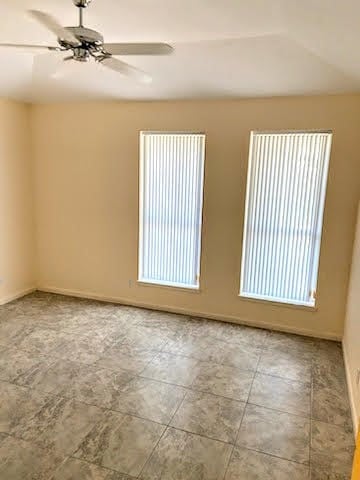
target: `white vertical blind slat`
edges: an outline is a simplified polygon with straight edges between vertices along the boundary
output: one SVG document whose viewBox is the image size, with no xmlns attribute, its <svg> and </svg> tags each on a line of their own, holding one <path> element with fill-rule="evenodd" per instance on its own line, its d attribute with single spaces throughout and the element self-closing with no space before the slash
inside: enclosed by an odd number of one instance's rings
<svg viewBox="0 0 360 480">
<path fill-rule="evenodd" d="M 251 140 L 243 244 L 243 250 L 240 295 L 290 303 L 314 305 L 312 293 L 316 288 L 324 203 L 332 134 L 328 133 L 310 133 L 252 133 Z"/>
<path fill-rule="evenodd" d="M 139 281 L 177 286 L 186 286 L 195 288 L 199 287 L 203 187 L 205 134 L 164 134 L 142 132 L 141 137 L 141 165 L 140 200 Z"/>
</svg>

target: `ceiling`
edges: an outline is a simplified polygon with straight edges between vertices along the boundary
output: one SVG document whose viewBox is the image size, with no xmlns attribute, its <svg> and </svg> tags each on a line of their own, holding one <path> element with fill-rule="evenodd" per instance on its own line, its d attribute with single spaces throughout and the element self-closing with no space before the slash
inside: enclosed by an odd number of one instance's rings
<svg viewBox="0 0 360 480">
<path fill-rule="evenodd" d="M 52 61 L 48 53 L 43 54 L 0 48 L 1 73 L 0 78 L 0 96 L 38 102 L 90 99 L 136 99 L 213 98 L 340 93 L 360 91 L 360 2 L 355 0 L 114 0 L 94 0 L 85 13 L 85 25 L 103 33 L 106 42 L 163 41 L 173 45 L 176 53 L 167 57 L 126 57 L 125 61 L 152 74 L 153 82 L 149 85 L 140 85 L 98 65 L 69 62 L 62 67 L 62 74 L 55 78 L 44 75 L 35 80 L 32 74 L 34 60 L 40 64 Z M 32 8 L 49 12 L 64 25 L 77 25 L 77 12 L 71 0 L 0 0 L 0 42 L 56 45 L 54 36 L 26 15 L 26 10 Z"/>
</svg>

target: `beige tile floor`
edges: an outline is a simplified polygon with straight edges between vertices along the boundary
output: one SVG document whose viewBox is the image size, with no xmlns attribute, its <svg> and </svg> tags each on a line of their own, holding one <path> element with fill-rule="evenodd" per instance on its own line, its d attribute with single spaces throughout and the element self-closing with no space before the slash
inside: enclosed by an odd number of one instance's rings
<svg viewBox="0 0 360 480">
<path fill-rule="evenodd" d="M 41 293 L 36 293 L 0 308 L 0 480 L 9 480 L 167 480 L 349 480 L 354 444 L 341 348 L 337 343 L 177 315 Z"/>
</svg>

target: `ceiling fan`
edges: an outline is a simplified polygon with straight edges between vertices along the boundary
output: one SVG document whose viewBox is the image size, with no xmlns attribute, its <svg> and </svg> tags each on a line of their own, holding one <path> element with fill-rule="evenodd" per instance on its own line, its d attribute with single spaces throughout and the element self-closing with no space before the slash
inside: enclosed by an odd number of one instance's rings
<svg viewBox="0 0 360 480">
<path fill-rule="evenodd" d="M 83 13 L 85 8 L 90 4 L 92 0 L 73 0 L 73 2 L 79 10 L 79 26 L 64 27 L 52 16 L 44 12 L 37 10 L 28 10 L 29 15 L 57 36 L 58 46 L 45 46 L 1 43 L 0 47 L 27 48 L 39 50 L 48 50 L 58 52 L 63 52 L 67 51 L 71 54 L 62 60 L 69 61 L 86 62 L 93 59 L 100 64 L 123 75 L 131 77 L 141 82 L 146 83 L 151 82 L 151 77 L 144 72 L 115 57 L 117 55 L 167 55 L 173 53 L 173 48 L 169 45 L 165 43 L 104 43 L 104 38 L 100 33 L 94 30 L 84 27 L 83 20 Z"/>
</svg>

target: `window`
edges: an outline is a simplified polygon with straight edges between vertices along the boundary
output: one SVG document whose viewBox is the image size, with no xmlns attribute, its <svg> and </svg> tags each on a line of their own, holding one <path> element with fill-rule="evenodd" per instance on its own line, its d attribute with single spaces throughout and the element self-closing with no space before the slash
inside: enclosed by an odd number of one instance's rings
<svg viewBox="0 0 360 480">
<path fill-rule="evenodd" d="M 302 305 L 315 306 L 315 300 L 321 237 L 323 212 L 332 133 L 258 133 L 253 132 L 251 136 L 242 259 L 240 296 Z"/>
<path fill-rule="evenodd" d="M 202 207 L 205 145 L 205 135 L 188 133 L 154 133 L 142 132 L 140 140 L 140 207 L 139 250 L 139 281 L 170 286 L 190 288 L 199 288 L 201 239 Z"/>
</svg>

